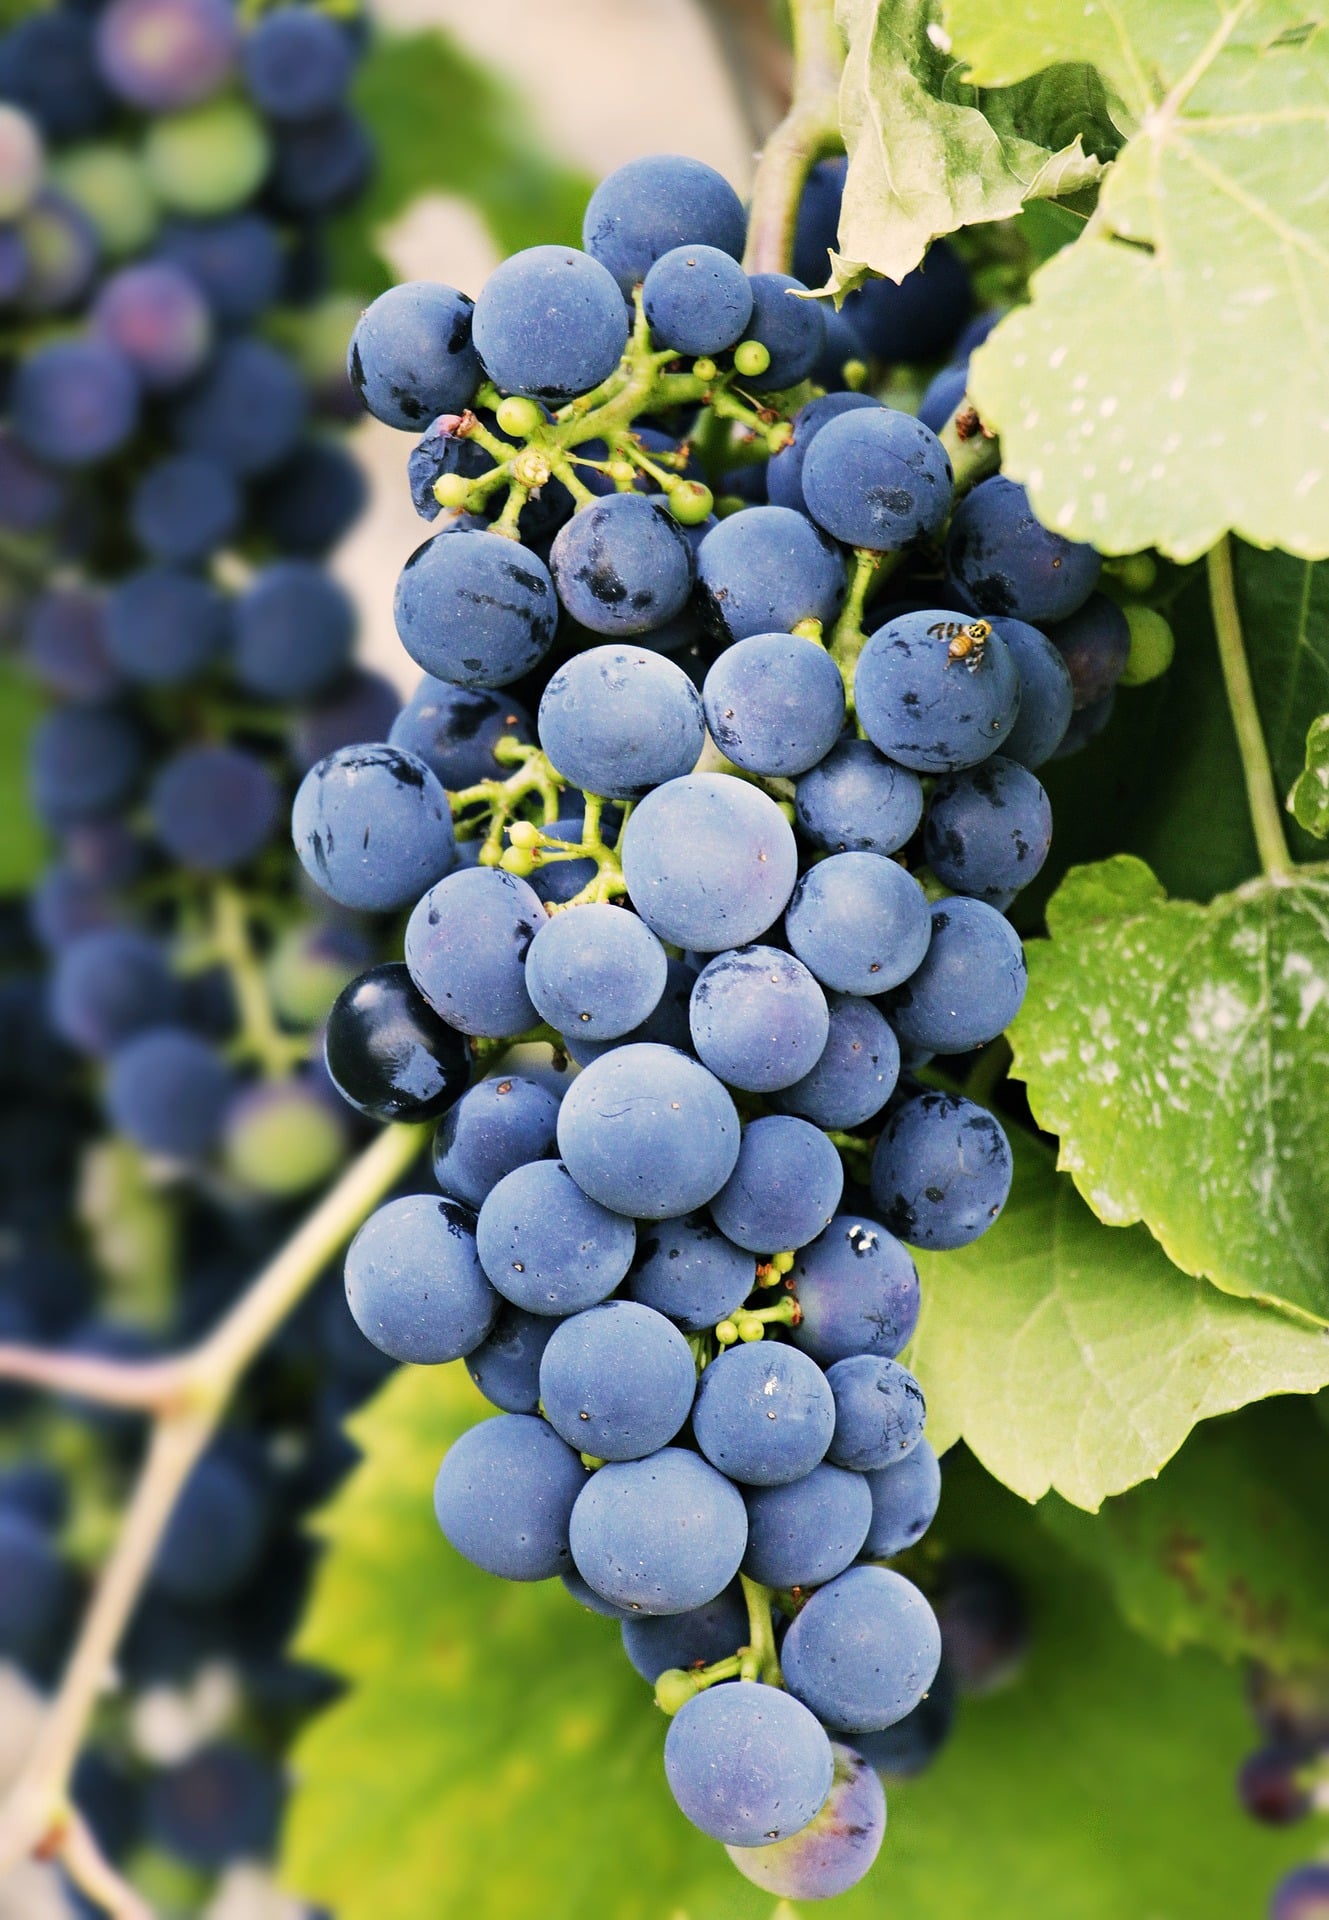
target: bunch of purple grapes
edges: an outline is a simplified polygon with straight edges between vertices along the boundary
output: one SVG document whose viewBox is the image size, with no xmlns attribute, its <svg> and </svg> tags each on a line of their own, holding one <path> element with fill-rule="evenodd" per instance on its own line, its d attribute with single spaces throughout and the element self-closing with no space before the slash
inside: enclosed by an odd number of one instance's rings
<svg viewBox="0 0 1329 1920">
<path fill-rule="evenodd" d="M 11 324 L 0 439 L 0 525 L 14 559 L 4 617 L 22 661 L 54 703 L 31 741 L 32 804 L 58 851 L 32 896 L 32 930 L 51 960 L 50 1011 L 57 1034 L 97 1066 L 108 1120 L 146 1154 L 177 1167 L 219 1166 L 224 1179 L 277 1196 L 317 1185 L 347 1150 L 345 1122 L 306 1060 L 309 1038 L 340 983 L 373 955 L 373 931 L 350 916 L 313 912 L 294 892 L 280 832 L 291 786 L 329 748 L 390 723 L 397 704 L 387 683 L 354 667 L 354 606 L 324 562 L 363 506 L 364 481 L 337 433 L 356 409 L 341 366 L 327 364 L 328 321 L 345 299 L 332 283 L 322 229 L 369 178 L 369 141 L 347 98 L 363 38 L 359 25 L 305 5 L 279 6 L 246 22 L 228 0 L 112 0 L 33 13 L 0 37 L 0 295 Z M 264 969 L 271 1013 L 247 1018 L 236 969 Z"/>
<path fill-rule="evenodd" d="M 223 0 L 113 0 L 36 11 L 0 35 L 0 642 L 45 698 L 29 753 L 29 792 L 53 851 L 28 900 L 0 914 L 0 1335 L 106 1358 L 147 1359 L 200 1337 L 289 1236 L 306 1195 L 333 1174 L 362 1131 L 326 1082 L 317 1035 L 336 996 L 380 951 L 383 923 L 311 897 L 290 854 L 283 821 L 302 773 L 329 750 L 390 726 L 399 705 L 388 683 L 356 668 L 354 608 L 326 562 L 363 507 L 365 484 L 342 439 L 358 409 L 343 368 L 346 292 L 335 284 L 323 230 L 368 181 L 370 145 L 347 95 L 365 39 L 359 22 L 303 5 L 243 15 Z M 328 1276 L 269 1350 L 186 1490 L 118 1664 L 120 1683 L 74 1785 L 74 1798 L 115 1860 L 158 1851 L 201 1877 L 272 1852 L 282 1793 L 280 1756 L 294 1723 L 327 1697 L 327 1683 L 285 1655 L 312 1569 L 303 1521 L 350 1463 L 340 1421 L 389 1370 L 349 1319 L 339 1273 Z M 44 1413 L 33 1395 L 4 1391 L 4 1449 L 31 1461 L 0 1476 L 0 1657 L 43 1691 L 58 1677 L 85 1594 L 87 1549 L 142 1460 L 143 1423 L 74 1402 Z M 135 1186 L 176 1247 L 151 1285 L 134 1269 Z"/>
<path fill-rule="evenodd" d="M 393 1359 L 431 1365 L 461 1358 L 499 1414 L 461 1436 L 439 1468 L 434 1504 L 444 1536 L 479 1567 L 511 1580 L 561 1579 L 582 1605 L 620 1620 L 626 1653 L 670 1717 L 664 1767 L 678 1806 L 758 1884 L 794 1898 L 843 1891 L 872 1865 L 886 1824 L 881 1775 L 925 1765 L 950 1720 L 940 1627 L 924 1591 L 892 1562 L 914 1551 L 937 1511 L 941 1481 L 918 1382 L 901 1361 L 920 1311 L 913 1249 L 967 1247 L 999 1218 L 1011 1182 L 1003 1127 L 957 1080 L 1021 1006 L 1025 957 L 1004 911 L 1048 856 L 1052 815 L 1035 769 L 1097 728 L 1131 649 L 1127 617 L 1099 587 L 1100 557 L 1040 526 L 1019 486 L 995 472 L 960 490 L 949 453 L 982 430 L 964 401 L 963 359 L 992 322 L 971 319 L 968 273 L 945 246 L 899 287 L 878 283 L 834 314 L 806 294 L 822 277 L 843 175 L 834 163 L 813 172 L 798 229 L 803 277 L 743 270 L 746 213 L 727 182 L 698 162 L 667 156 L 633 162 L 601 183 L 587 210 L 582 247 L 538 246 L 507 259 L 475 300 L 442 283 L 408 282 L 369 307 L 351 342 L 350 375 L 372 413 L 421 436 L 408 464 L 415 505 L 438 529 L 407 561 L 396 591 L 397 630 L 426 677 L 386 739 L 334 752 L 307 773 L 293 808 L 294 841 L 310 878 L 340 905 L 407 912 L 403 955 L 347 987 L 327 1025 L 327 1068 L 353 1109 L 375 1119 L 435 1119 L 434 1191 L 398 1196 L 369 1218 L 346 1257 L 346 1295 L 360 1328 Z M 989 1677 L 1022 1646 L 1023 1612 L 980 1570 L 952 1609 L 960 1648 Z M 928 393 L 933 426 L 865 390 L 902 358 L 947 363 Z"/>
</svg>

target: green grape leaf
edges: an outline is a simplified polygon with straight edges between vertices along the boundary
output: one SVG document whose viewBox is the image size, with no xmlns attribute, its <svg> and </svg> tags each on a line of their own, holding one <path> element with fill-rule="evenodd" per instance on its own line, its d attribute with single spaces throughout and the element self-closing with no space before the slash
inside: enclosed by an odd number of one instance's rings
<svg viewBox="0 0 1329 1920">
<path fill-rule="evenodd" d="M 1255 544 L 1316 558 L 1329 554 L 1329 468 L 1318 448 L 1329 425 L 1329 206 L 1314 188 L 1325 166 L 1329 43 L 1288 0 L 1123 0 L 1110 8 L 1061 0 L 947 0 L 946 24 L 970 82 L 999 88 L 1025 82 L 1050 64 L 1083 61 L 1098 68 L 1129 138 L 1110 168 L 1086 231 L 1033 276 L 1030 305 L 1013 311 L 973 358 L 971 394 L 982 415 L 1001 434 L 1004 470 L 1025 483 L 1045 524 L 1115 554 L 1155 546 L 1176 558 L 1194 558 L 1230 528 Z"/>
<path fill-rule="evenodd" d="M 1329 868 L 1302 869 L 1289 879 L 1256 879 L 1204 907 L 1166 896 L 1144 863 L 1126 856 L 1072 872 L 1048 904 L 1049 939 L 1028 944 L 1029 992 L 1011 1032 L 1015 1074 L 1024 1080 L 1037 1123 L 1060 1138 L 1059 1158 L 1099 1218 L 1116 1227 L 1143 1220 L 1176 1265 L 1230 1293 L 1281 1304 L 1324 1323 L 1329 1317 L 1329 1216 L 1324 1203 L 1324 1144 L 1329 1105 Z"/>
<path fill-rule="evenodd" d="M 1329 1382 L 1329 1336 L 1252 1303 L 1231 1299 L 1174 1268 L 1142 1227 L 1117 1232 L 1099 1224 L 1041 1144 L 1012 1129 L 1015 1175 L 1010 1200 L 996 1224 L 974 1244 L 955 1252 L 916 1255 L 923 1282 L 923 1310 L 909 1357 L 928 1398 L 928 1433 L 940 1451 L 962 1439 L 993 1476 L 1029 1501 L 1052 1491 L 1085 1510 L 1159 1472 L 1197 1423 L 1273 1393 L 1312 1393 Z"/>
<path fill-rule="evenodd" d="M 1107 1502 L 1093 1518 L 1053 1497 L 1039 1505 L 1038 1514 L 1059 1541 L 1107 1580 L 1126 1622 L 1170 1652 L 1187 1645 L 1204 1645 L 1228 1659 L 1255 1659 L 1278 1671 L 1329 1664 L 1329 1540 L 1324 1525 L 1324 1489 L 1329 1468 L 1329 1438 L 1307 1403 L 1284 1398 L 1246 1409 L 1239 1417 L 1205 1423 L 1160 1477 Z"/>
<path fill-rule="evenodd" d="M 29 678 L 13 662 L 0 660 L 0 897 L 23 893 L 41 872 L 47 853 L 44 835 L 30 807 L 27 778 L 29 737 L 41 716 L 42 704 Z"/>
<path fill-rule="evenodd" d="M 1016 216 L 1026 201 L 1071 194 L 1093 184 L 1104 170 L 1098 154 L 1114 145 L 1101 85 L 1090 66 L 1065 66 L 1008 89 L 984 93 L 964 83 L 940 26 L 937 0 L 838 0 L 837 18 L 848 46 L 840 93 L 840 117 L 849 160 L 839 231 L 839 252 L 832 255 L 832 287 L 839 293 L 860 284 L 870 271 L 899 280 L 919 263 L 932 239 L 971 224 Z"/>
<path fill-rule="evenodd" d="M 1288 809 L 1303 828 L 1318 839 L 1329 838 L 1329 713 L 1317 717 L 1311 724 L 1306 737 L 1305 763 L 1289 794 Z"/>
<path fill-rule="evenodd" d="M 473 203 L 505 254 L 541 242 L 579 242 L 581 219 L 592 183 L 542 152 L 532 131 L 530 113 L 499 78 L 438 30 L 398 37 L 379 30 L 358 73 L 354 103 L 370 129 L 376 149 L 375 173 L 367 192 L 331 224 L 336 283 L 375 296 L 395 279 L 378 251 L 378 235 L 421 194 L 448 192 Z"/>
<path fill-rule="evenodd" d="M 460 1370 L 403 1370 L 352 1425 L 367 1455 L 324 1521 L 327 1542 L 302 1651 L 346 1675 L 350 1689 L 299 1738 L 285 1841 L 284 1877 L 304 1898 L 333 1902 L 340 1920 L 420 1920 L 423 1914 L 464 1913 L 468 1920 L 587 1920 L 773 1920 L 774 1898 L 753 1888 L 675 1810 L 661 1774 L 664 1722 L 619 1650 L 617 1627 L 578 1608 L 557 1584 L 504 1586 L 461 1563 L 436 1534 L 428 1494 L 437 1456 L 480 1409 Z M 1234 1804 L 1230 1776 L 1251 1736 L 1238 1694 L 1202 1652 L 1169 1659 L 1124 1628 L 1100 1583 L 1066 1556 L 1030 1513 L 957 1454 L 933 1538 L 946 1547 L 996 1553 L 1027 1586 L 1036 1628 L 1023 1681 L 1001 1694 L 965 1705 L 956 1735 L 929 1776 L 889 1788 L 890 1824 L 881 1859 L 863 1884 L 835 1904 L 844 1920 L 907 1912 L 1019 1920 L 1054 1907 L 1059 1920 L 1115 1920 L 1136 1911 L 1172 1920 L 1211 1920 L 1215 1911 L 1252 1911 L 1305 1839 L 1256 1826 Z M 1049 1766 L 1049 1728 L 1066 1729 Z"/>
</svg>

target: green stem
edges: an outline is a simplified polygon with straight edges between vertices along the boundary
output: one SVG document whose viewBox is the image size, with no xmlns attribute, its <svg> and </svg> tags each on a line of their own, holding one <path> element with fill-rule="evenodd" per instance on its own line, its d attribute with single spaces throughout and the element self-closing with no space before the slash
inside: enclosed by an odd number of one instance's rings
<svg viewBox="0 0 1329 1920">
<path fill-rule="evenodd" d="M 1206 560 L 1211 604 L 1224 683 L 1243 768 L 1247 797 L 1262 868 L 1268 878 L 1285 878 L 1295 870 L 1282 825 L 1282 814 L 1259 714 L 1244 642 L 1237 602 L 1229 537 L 1225 535 L 1208 553 Z"/>
<path fill-rule="evenodd" d="M 422 1124 L 387 1127 L 353 1163 L 212 1333 L 186 1355 L 145 1368 L 141 1363 L 100 1363 L 112 1376 L 119 1370 L 145 1387 L 136 1403 L 156 1409 L 152 1438 L 113 1551 L 98 1581 L 63 1675 L 23 1767 L 0 1809 L 0 1880 L 25 1856 L 60 1844 L 69 1827 L 68 1782 L 85 1733 L 104 1690 L 124 1628 L 143 1591 L 183 1485 L 214 1434 L 243 1371 L 357 1228 L 414 1161 L 430 1129 Z M 132 1403 L 113 1387 L 104 1397 L 109 1405 Z"/>
<path fill-rule="evenodd" d="M 838 112 L 838 86 L 845 53 L 835 22 L 834 0 L 790 0 L 790 21 L 793 46 L 793 96 L 789 111 L 766 143 L 757 171 L 750 212 L 745 264 L 750 272 L 787 271 L 791 260 L 799 200 L 810 168 L 816 160 L 841 148 Z"/>
<path fill-rule="evenodd" d="M 854 671 L 866 640 L 862 622 L 868 594 L 875 583 L 895 569 L 903 557 L 902 553 L 887 553 L 866 549 L 855 549 L 854 565 L 845 602 L 833 629 L 828 649 L 840 670 L 845 685 L 847 701 L 852 710 Z"/>
<path fill-rule="evenodd" d="M 233 1045 L 237 1057 L 255 1062 L 267 1078 L 280 1078 L 308 1058 L 308 1043 L 304 1038 L 286 1033 L 281 1029 L 272 1008 L 265 977 L 251 940 L 248 910 L 240 892 L 229 882 L 219 881 L 214 888 L 212 942 L 217 959 L 225 966 L 230 977 L 240 1019 L 240 1031 Z"/>
<path fill-rule="evenodd" d="M 997 438 L 983 429 L 966 395 L 938 435 L 951 461 L 953 476 L 953 501 L 957 501 L 983 479 L 996 472 L 1000 464 L 1000 444 Z"/>
<path fill-rule="evenodd" d="M 755 1670 L 751 1676 L 771 1685 L 782 1686 L 783 1682 L 775 1641 L 771 1610 L 772 1590 L 739 1573 L 747 1609 L 749 1628 L 749 1650 Z"/>
</svg>

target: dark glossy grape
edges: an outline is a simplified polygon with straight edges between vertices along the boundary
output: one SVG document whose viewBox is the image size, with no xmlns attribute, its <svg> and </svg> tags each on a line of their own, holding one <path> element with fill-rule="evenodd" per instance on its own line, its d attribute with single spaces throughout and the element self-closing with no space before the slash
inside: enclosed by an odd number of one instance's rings
<svg viewBox="0 0 1329 1920">
<path fill-rule="evenodd" d="M 947 1251 L 968 1244 L 986 1232 L 1000 1214 L 1010 1190 L 1013 1169 L 1009 1144 L 996 1118 L 963 1097 L 925 1091 L 903 1102 L 893 1111 L 874 1151 L 871 1180 L 873 1198 L 890 1230 L 913 1246 Z"/>
<path fill-rule="evenodd" d="M 473 301 L 453 287 L 429 281 L 410 281 L 387 290 L 365 311 L 357 325 L 348 349 L 348 369 L 352 384 L 369 411 L 390 426 L 419 431 L 437 415 L 458 415 L 473 399 L 482 374 L 472 340 Z"/>
<path fill-rule="evenodd" d="M 397 631 L 408 654 L 430 675 L 466 687 L 500 687 L 523 676 L 537 665 L 553 643 L 559 607 L 550 575 L 543 561 L 526 548 L 491 533 L 469 530 L 435 536 L 411 554 L 397 583 L 394 612 Z"/>
<path fill-rule="evenodd" d="M 392 726 L 388 741 L 419 756 L 429 765 L 446 790 L 455 791 L 488 779 L 505 777 L 512 769 L 495 757 L 494 747 L 501 739 L 530 744 L 535 737 L 531 722 L 522 704 L 498 692 L 457 687 L 426 674 Z"/>
<path fill-rule="evenodd" d="M 1073 542 L 1043 527 L 1034 515 L 1024 488 L 1002 474 L 980 482 L 957 506 L 946 541 L 947 574 L 964 596 L 964 603 L 983 613 L 1040 623 L 1065 619 L 1084 603 L 1098 582 L 1101 557 L 1087 544 Z"/>
<path fill-rule="evenodd" d="M 833 1760 L 827 1735 L 810 1712 L 784 1691 L 747 1681 L 720 1685 L 691 1698 L 672 1719 L 665 1745 L 665 1770 L 673 1796 L 689 1820 L 709 1836 L 740 1848 L 785 1839 L 806 1826 L 825 1802 L 833 1781 Z"/>
<path fill-rule="evenodd" d="M 609 269 L 625 295 L 645 279 L 654 262 L 676 247 L 703 245 L 714 247 L 738 261 L 743 253 L 747 219 L 740 198 L 718 172 L 695 159 L 673 155 L 653 155 L 630 161 L 605 178 L 592 195 L 584 219 L 583 242 L 589 253 Z"/>
<path fill-rule="evenodd" d="M 876 1221 L 851 1213 L 838 1214 L 824 1234 L 799 1253 L 791 1277 L 803 1316 L 789 1337 L 823 1366 L 854 1354 L 869 1353 L 894 1357 L 910 1340 L 918 1319 L 920 1294 L 917 1270 L 907 1250 Z"/>
<path fill-rule="evenodd" d="M 844 558 L 830 537 L 803 515 L 783 507 L 769 506 L 748 509 L 724 520 L 704 538 L 696 558 L 698 605 L 709 632 L 724 645 L 754 634 L 791 631 L 799 623 L 812 618 L 829 627 L 839 610 L 845 594 Z"/>
<path fill-rule="evenodd" d="M 459 1033 L 439 1019 L 414 986 L 404 964 L 389 963 L 370 970 L 342 991 L 329 1015 L 325 1038 L 325 1056 L 329 1073 L 339 1093 L 359 1112 L 381 1121 L 432 1119 L 446 1112 L 464 1093 L 469 1071 L 469 1053 Z"/>
<path fill-rule="evenodd" d="M 627 310 L 611 274 L 592 255 L 570 248 L 548 245 L 529 248 L 510 256 L 489 278 L 474 309 L 474 346 L 488 376 L 500 390 L 560 403 L 595 388 L 615 370 L 628 338 Z"/>
<path fill-rule="evenodd" d="M 446 794 L 426 764 L 403 749 L 382 743 L 343 748 L 315 765 L 303 778 L 292 812 L 292 838 L 303 867 L 315 884 L 341 905 L 370 911 L 387 911 L 408 906 L 453 867 L 455 856 L 451 814 Z"/>
<path fill-rule="evenodd" d="M 1020 938 L 998 911 L 981 901 L 957 896 L 936 902 L 930 910 L 932 936 L 920 967 L 889 997 L 890 1018 L 902 1045 L 921 1052 L 948 1054 L 962 1053 L 993 1040 L 1010 1024 L 1023 1001 L 1028 979 Z"/>
<path fill-rule="evenodd" d="M 370 1216 L 353 1240 L 345 1258 L 345 1298 L 364 1336 L 396 1361 L 420 1365 L 444 1364 L 471 1352 L 489 1336 L 500 1309 L 500 1299 L 485 1277 L 477 1255 L 474 1213 L 452 1199 L 417 1193 L 389 1201 Z"/>
<path fill-rule="evenodd" d="M 655 344 L 688 355 L 715 355 L 734 345 L 746 332 L 753 312 L 753 288 L 734 257 L 718 248 L 692 244 L 672 249 L 655 261 L 646 277 L 643 292 L 644 308 Z"/>
<path fill-rule="evenodd" d="M 487 1571 L 509 1580 L 542 1580 L 571 1569 L 568 1535 L 573 1507 L 588 1478 L 579 1457 L 542 1419 L 524 1415 L 500 1415 L 463 1433 L 444 1458 L 435 1482 L 434 1507 L 440 1528 L 454 1549 Z"/>
<path fill-rule="evenodd" d="M 767 272 L 749 275 L 753 309 L 745 331 L 746 338 L 760 342 L 770 353 L 770 365 L 753 382 L 761 391 L 786 389 L 797 385 L 811 373 L 826 347 L 825 319 L 820 305 L 801 296 L 808 291 L 802 282 L 788 274 Z"/>
</svg>

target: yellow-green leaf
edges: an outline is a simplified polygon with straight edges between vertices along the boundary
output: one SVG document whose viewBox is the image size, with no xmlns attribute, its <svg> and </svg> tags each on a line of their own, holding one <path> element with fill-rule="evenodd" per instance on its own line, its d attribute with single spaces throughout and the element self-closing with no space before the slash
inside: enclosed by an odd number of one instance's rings
<svg viewBox="0 0 1329 1920">
<path fill-rule="evenodd" d="M 1160 1472 L 1197 1423 L 1271 1394 L 1313 1392 L 1329 1382 L 1329 1336 L 1250 1302 L 1235 1300 L 1174 1268 L 1144 1228 L 1116 1230 L 1100 1225 L 1040 1144 L 1014 1133 L 1015 1177 L 1010 1201 L 992 1230 L 959 1252 L 919 1256 L 924 1310 L 909 1358 L 928 1396 L 929 1434 L 940 1449 L 963 1439 L 993 1476 L 1030 1501 L 1052 1491 L 1085 1510 Z"/>
<path fill-rule="evenodd" d="M 1099 1218 L 1117 1227 L 1143 1220 L 1176 1265 L 1230 1293 L 1277 1302 L 1329 1322 L 1329 1209 L 1326 1205 L 1325 1142 L 1329 1126 L 1329 868 L 1304 868 L 1290 878 L 1256 879 L 1204 906 L 1166 898 L 1143 862 L 1124 857 L 1072 872 L 1048 905 L 1049 939 L 1028 943 L 1029 993 L 1011 1032 L 1016 1074 L 1025 1081 L 1038 1124 L 1059 1137 L 1059 1158 Z"/>
<path fill-rule="evenodd" d="M 839 0 L 837 16 L 847 47 L 839 109 L 849 160 L 832 281 L 837 291 L 860 283 L 868 270 L 899 280 L 920 262 L 931 240 L 969 224 L 1015 216 L 1027 200 L 1063 196 L 1093 184 L 1103 172 L 1097 153 L 1111 138 L 1101 85 L 1090 67 L 1067 67 L 1018 87 L 986 94 L 964 83 L 941 26 L 938 0 Z"/>
<path fill-rule="evenodd" d="M 1155 546 L 1180 559 L 1194 558 L 1230 528 L 1255 544 L 1316 558 L 1329 552 L 1329 202 L 1319 189 L 1329 165 L 1329 38 L 1290 0 L 1121 0 L 1109 9 L 1091 0 L 948 0 L 946 23 L 969 78 L 983 87 L 1015 85 L 1054 63 L 1085 60 L 1098 67 L 1130 137 L 1105 178 L 1096 209 L 1080 239 L 1048 261 L 1031 282 L 1031 305 L 1014 311 L 973 359 L 971 393 L 984 418 L 1001 432 L 1004 469 L 1026 484 L 1046 524 L 1115 554 Z"/>
</svg>

